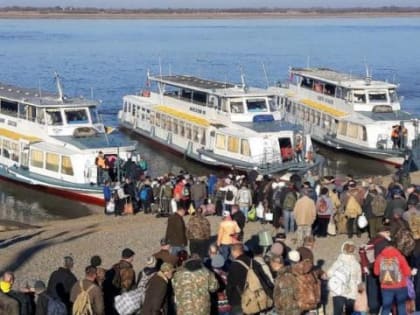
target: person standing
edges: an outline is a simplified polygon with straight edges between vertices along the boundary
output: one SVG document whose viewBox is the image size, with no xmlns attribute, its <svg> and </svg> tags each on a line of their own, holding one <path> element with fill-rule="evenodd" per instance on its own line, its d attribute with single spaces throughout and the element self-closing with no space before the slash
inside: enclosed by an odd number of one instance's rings
<svg viewBox="0 0 420 315">
<path fill-rule="evenodd" d="M 89 315 L 104 315 L 104 303 L 102 291 L 100 287 L 95 283 L 96 279 L 97 272 L 96 267 L 92 266 L 87 266 L 85 269 L 85 279 L 75 283 L 72 288 L 70 295 L 70 299 L 73 304 L 73 313 L 75 313 L 74 307 L 77 307 L 76 301 L 80 294 L 82 294 L 84 290 L 87 292 L 90 306 L 92 311 Z"/>
<path fill-rule="evenodd" d="M 223 219 L 220 223 L 217 238 L 217 245 L 221 254 L 226 261 L 229 257 L 230 251 L 230 246 L 236 242 L 235 236 L 240 233 L 240 229 L 236 221 L 232 220 L 231 214 L 227 211 L 223 211 Z"/>
<path fill-rule="evenodd" d="M 74 265 L 74 261 L 71 256 L 64 257 L 64 262 L 63 267 L 60 267 L 50 275 L 47 287 L 47 294 L 53 298 L 59 299 L 65 304 L 69 314 L 70 314 L 72 306 L 70 299 L 70 292 L 73 286 L 77 281 L 76 277 L 72 271 Z"/>
<path fill-rule="evenodd" d="M 219 189 L 225 192 L 224 205 L 224 210 L 230 211 L 232 206 L 233 205 L 234 205 L 237 198 L 238 191 L 237 187 L 233 184 L 231 179 L 230 178 L 226 178 L 225 180 L 226 186 L 225 186 Z"/>
<path fill-rule="evenodd" d="M 240 211 L 238 205 L 237 206 L 236 204 L 232 206 L 231 212 L 231 216 L 233 220 L 237 223 L 240 229 L 239 235 L 238 236 L 238 240 L 243 242 L 245 223 L 246 225 L 246 217 L 242 211 Z"/>
<path fill-rule="evenodd" d="M 205 178 L 196 178 L 195 177 L 194 182 L 191 186 L 191 199 L 194 204 L 195 209 L 197 209 L 201 207 L 207 197 L 207 190 L 205 182 Z"/>
<path fill-rule="evenodd" d="M 48 314 L 48 303 L 50 298 L 47 294 L 46 290 L 46 286 L 44 282 L 39 280 L 35 281 L 33 289 L 35 297 L 36 307 L 35 315 L 43 315 Z"/>
<path fill-rule="evenodd" d="M 184 262 L 182 267 L 175 274 L 173 278 L 173 285 L 175 296 L 177 314 L 210 315 L 210 293 L 215 292 L 218 288 L 218 282 L 214 274 L 202 265 L 201 259 L 197 255 L 192 255 L 192 257 Z"/>
<path fill-rule="evenodd" d="M 334 207 L 332 202 L 329 196 L 329 189 L 326 187 L 322 187 L 320 192 L 320 196 L 316 202 L 317 218 L 317 235 L 320 237 L 327 237 L 327 230 L 331 217 L 334 213 Z"/>
<path fill-rule="evenodd" d="M 203 215 L 203 208 L 199 207 L 196 211 L 194 215 L 192 215 L 188 223 L 187 232 L 187 237 L 189 241 L 190 253 L 193 254 L 195 253 L 199 255 L 202 260 L 206 255 L 211 235 L 211 228 L 209 220 Z"/>
<path fill-rule="evenodd" d="M 237 195 L 237 203 L 241 212 L 242 212 L 247 220 L 248 217 L 248 212 L 252 204 L 252 195 L 251 191 L 248 187 L 248 185 L 246 182 L 242 182 L 241 187 L 238 192 Z"/>
<path fill-rule="evenodd" d="M 395 301 L 397 307 L 398 315 L 406 315 L 406 307 L 405 303 L 408 298 L 407 291 L 407 278 L 411 276 L 411 270 L 405 258 L 398 249 L 392 246 L 388 246 L 382 250 L 382 251 L 375 260 L 374 267 L 374 274 L 380 277 L 379 278 L 382 295 L 382 308 L 381 315 L 386 315 L 390 314 L 393 302 Z"/>
<path fill-rule="evenodd" d="M 97 170 L 97 184 L 100 185 L 106 180 L 108 179 L 108 174 L 107 174 L 109 166 L 108 165 L 108 161 L 105 157 L 103 152 L 101 151 L 99 151 L 97 156 L 95 159 L 95 163 Z"/>
<path fill-rule="evenodd" d="M 184 249 L 187 245 L 186 227 L 184 220 L 185 213 L 186 211 L 184 207 L 179 207 L 175 213 L 168 217 L 168 221 L 165 238 L 171 247 L 171 254 L 176 255 L 180 251 Z"/>
<path fill-rule="evenodd" d="M 316 209 L 315 202 L 309 196 L 309 189 L 302 189 L 302 193 L 301 197 L 297 200 L 295 205 L 293 211 L 297 226 L 297 246 L 302 246 L 304 237 L 312 235 L 312 225 L 315 221 L 316 217 Z"/>
</svg>

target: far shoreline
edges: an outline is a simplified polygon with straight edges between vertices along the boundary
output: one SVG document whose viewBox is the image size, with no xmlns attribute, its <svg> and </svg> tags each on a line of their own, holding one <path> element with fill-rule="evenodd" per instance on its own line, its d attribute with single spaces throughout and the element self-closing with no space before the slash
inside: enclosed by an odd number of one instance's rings
<svg viewBox="0 0 420 315">
<path fill-rule="evenodd" d="M 161 19 L 170 20 L 199 20 L 206 19 L 210 20 L 225 19 L 247 19 L 251 18 L 256 19 L 308 19 L 351 18 L 387 18 L 398 17 L 403 18 L 420 17 L 420 11 L 408 12 L 347 12 L 343 13 L 329 12 L 324 13 L 314 12 L 309 12 L 305 13 L 296 11 L 285 12 L 195 12 L 187 13 L 183 12 L 153 13 L 114 13 L 106 12 L 84 13 L 58 12 L 24 11 L 0 11 L 0 19 L 47 19 L 80 20 L 99 20 L 103 19 L 114 20 L 157 20 Z"/>
</svg>

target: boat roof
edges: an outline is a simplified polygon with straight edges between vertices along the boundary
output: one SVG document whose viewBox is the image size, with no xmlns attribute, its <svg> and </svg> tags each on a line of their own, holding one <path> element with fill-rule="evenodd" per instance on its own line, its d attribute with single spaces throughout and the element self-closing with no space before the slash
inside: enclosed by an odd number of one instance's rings
<svg viewBox="0 0 420 315">
<path fill-rule="evenodd" d="M 0 98 L 8 100 L 27 104 L 39 107 L 70 107 L 89 106 L 98 105 L 98 102 L 80 97 L 70 97 L 64 96 L 61 100 L 58 95 L 50 92 L 46 91 L 16 86 L 7 84 L 0 82 Z"/>
<path fill-rule="evenodd" d="M 76 147 L 81 150 L 85 150 L 90 149 L 95 150 L 103 148 L 126 147 L 135 146 L 135 142 L 127 139 L 125 135 L 118 131 L 115 131 L 110 134 L 100 133 L 94 136 L 86 137 L 62 136 L 53 137 L 59 140 L 70 144 Z"/>
<path fill-rule="evenodd" d="M 327 68 L 290 68 L 290 74 L 299 76 L 306 77 L 325 82 L 335 85 L 342 86 L 348 88 L 354 89 L 379 88 L 396 88 L 397 85 L 386 82 L 387 81 L 372 80 L 372 78 L 366 77 L 362 77 L 357 75 L 341 72 Z"/>
<path fill-rule="evenodd" d="M 198 77 L 187 75 L 162 75 L 158 76 L 149 76 L 149 80 L 177 87 L 198 91 L 223 97 L 261 96 L 268 96 L 273 94 L 268 93 L 266 89 L 259 88 L 233 84 L 232 83 L 203 79 Z"/>
<path fill-rule="evenodd" d="M 241 126 L 249 129 L 259 133 L 268 133 L 284 131 L 297 131 L 301 129 L 295 124 L 290 123 L 285 121 L 278 121 L 274 120 L 276 121 L 254 122 L 238 122 L 237 124 Z"/>
<path fill-rule="evenodd" d="M 378 121 L 388 121 L 392 120 L 399 121 L 397 120 L 404 121 L 416 118 L 414 116 L 407 112 L 398 110 L 399 111 L 385 112 L 380 113 L 376 112 L 361 112 L 363 111 L 357 112 L 357 113 L 361 114 L 373 120 Z"/>
<path fill-rule="evenodd" d="M 31 145 L 31 148 L 38 149 L 38 150 L 50 152 L 59 154 L 64 155 L 69 155 L 67 156 L 78 154 L 78 152 L 67 147 L 63 146 L 54 145 L 54 144 L 42 141 L 42 142 L 35 143 Z"/>
</svg>

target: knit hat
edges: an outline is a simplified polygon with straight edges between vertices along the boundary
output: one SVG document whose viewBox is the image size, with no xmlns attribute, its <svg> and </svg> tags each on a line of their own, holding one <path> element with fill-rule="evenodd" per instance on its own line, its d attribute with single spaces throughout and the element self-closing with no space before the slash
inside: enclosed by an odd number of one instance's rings
<svg viewBox="0 0 420 315">
<path fill-rule="evenodd" d="M 146 267 L 154 268 L 156 265 L 156 258 L 153 256 L 151 256 L 147 258 L 146 263 Z"/>
<path fill-rule="evenodd" d="M 37 292 L 41 292 L 45 290 L 46 288 L 46 286 L 44 282 L 40 280 L 39 280 L 35 281 L 35 282 L 33 286 L 34 291 Z"/>
<path fill-rule="evenodd" d="M 270 251 L 272 255 L 279 255 L 279 256 L 283 254 L 284 250 L 284 246 L 280 243 L 279 242 L 275 242 L 271 247 Z"/>
<path fill-rule="evenodd" d="M 125 248 L 122 252 L 122 258 L 130 258 L 135 255 L 135 252 L 129 248 Z"/>
<path fill-rule="evenodd" d="M 214 268 L 222 268 L 224 266 L 225 262 L 225 260 L 223 256 L 219 254 L 217 254 L 211 258 L 211 266 Z"/>
<path fill-rule="evenodd" d="M 290 262 L 295 263 L 299 262 L 300 260 L 300 256 L 299 252 L 295 250 L 291 250 L 288 254 L 288 258 Z"/>
</svg>

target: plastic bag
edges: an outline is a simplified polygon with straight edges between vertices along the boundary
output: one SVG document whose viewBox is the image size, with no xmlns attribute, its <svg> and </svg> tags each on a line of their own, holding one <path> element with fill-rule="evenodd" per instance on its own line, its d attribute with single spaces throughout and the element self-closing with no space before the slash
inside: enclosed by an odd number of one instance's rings
<svg viewBox="0 0 420 315">
<path fill-rule="evenodd" d="M 258 206 L 256 208 L 256 214 L 257 218 L 263 219 L 264 217 L 264 207 L 262 203 L 263 202 L 259 202 Z"/>
<path fill-rule="evenodd" d="M 333 216 L 331 216 L 327 227 L 327 234 L 333 236 L 335 236 L 337 233 L 336 225 L 334 220 Z"/>
<path fill-rule="evenodd" d="M 255 206 L 252 206 L 250 210 L 249 209 L 248 214 L 247 216 L 249 221 L 256 221 L 257 217 L 256 214 L 256 210 Z"/>
<path fill-rule="evenodd" d="M 363 229 L 367 227 L 368 226 L 368 222 L 363 212 L 357 219 L 357 224 L 360 229 Z"/>
</svg>

